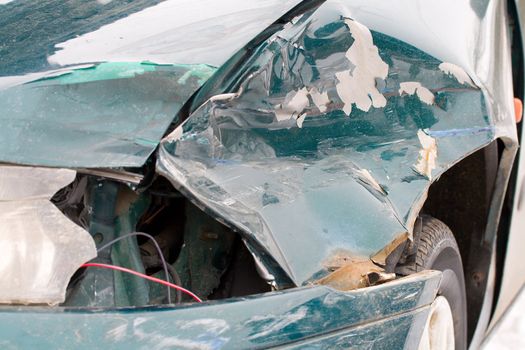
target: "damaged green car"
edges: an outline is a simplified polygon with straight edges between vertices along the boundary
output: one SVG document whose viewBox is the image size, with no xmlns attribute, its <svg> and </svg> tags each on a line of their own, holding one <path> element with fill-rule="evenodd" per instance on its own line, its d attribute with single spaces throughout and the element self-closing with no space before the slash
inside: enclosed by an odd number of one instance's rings
<svg viewBox="0 0 525 350">
<path fill-rule="evenodd" d="M 520 27 L 525 5 L 520 1 L 285 0 L 43 1 L 0 1 L 0 153 L 0 347 L 5 348 L 182 348 L 186 349 L 257 348 L 476 349 L 525 281 L 515 261 L 524 245 L 523 174 L 518 150 L 523 94 L 523 50 Z"/>
</svg>

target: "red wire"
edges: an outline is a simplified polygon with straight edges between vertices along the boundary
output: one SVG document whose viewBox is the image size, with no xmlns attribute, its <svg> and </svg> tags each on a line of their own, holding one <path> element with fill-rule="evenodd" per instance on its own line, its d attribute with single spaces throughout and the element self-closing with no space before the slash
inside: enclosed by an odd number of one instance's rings
<svg viewBox="0 0 525 350">
<path fill-rule="evenodd" d="M 115 270 L 132 274 L 151 281 L 173 288 L 182 292 L 192 297 L 197 302 L 201 303 L 203 301 L 199 297 L 190 291 L 184 288 L 177 285 L 148 275 L 132 270 L 122 267 L 114 265 L 98 263 L 85 263 L 80 267 L 94 267 L 105 268 Z"/>
</svg>

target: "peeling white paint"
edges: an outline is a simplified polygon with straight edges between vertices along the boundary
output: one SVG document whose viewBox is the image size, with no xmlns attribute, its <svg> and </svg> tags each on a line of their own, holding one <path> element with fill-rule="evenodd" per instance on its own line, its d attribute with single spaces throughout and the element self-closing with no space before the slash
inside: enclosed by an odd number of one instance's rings
<svg viewBox="0 0 525 350">
<path fill-rule="evenodd" d="M 286 96 L 282 104 L 277 106 L 275 110 L 275 115 L 278 122 L 295 119 L 298 127 L 301 128 L 307 115 L 304 111 L 311 103 L 310 98 L 322 114 L 327 111 L 327 105 L 330 101 L 327 92 L 319 92 L 316 87 L 309 88 L 304 87 L 296 91 L 290 91 Z"/>
<path fill-rule="evenodd" d="M 372 106 L 376 108 L 384 107 L 386 104 L 386 99 L 378 90 L 376 86 L 376 78 L 386 79 L 388 72 L 388 65 L 380 58 L 378 49 L 373 43 L 372 35 L 369 29 L 363 25 L 351 19 L 346 18 L 345 23 L 349 28 L 354 42 L 344 56 L 354 65 L 353 69 L 335 73 L 339 82 L 336 86 L 336 90 L 344 104 L 343 111 L 349 116 L 351 112 L 353 103 L 359 109 L 366 112 Z"/>
<path fill-rule="evenodd" d="M 330 100 L 326 91 L 322 93 L 318 91 L 316 87 L 312 87 L 309 91 L 312 100 L 317 107 L 321 113 L 323 113 L 327 111 L 327 105 L 330 101 Z"/>
<path fill-rule="evenodd" d="M 308 92 L 307 90 L 304 86 L 303 88 L 294 93 L 290 100 L 287 103 L 287 108 L 294 111 L 295 112 L 301 112 L 309 105 Z M 285 104 L 286 102 L 287 98 L 286 100 L 285 98 Z M 288 99 L 288 94 L 287 97 Z"/>
<path fill-rule="evenodd" d="M 354 41 L 345 54 L 346 57 L 351 63 L 354 68 L 335 73 L 339 83 L 336 84 L 336 91 L 344 104 L 343 111 L 349 116 L 354 103 L 359 110 L 368 111 L 371 107 L 380 108 L 386 106 L 386 99 L 379 91 L 376 86 L 376 79 L 386 79 L 388 72 L 388 65 L 380 58 L 378 49 L 373 43 L 372 34 L 368 28 L 352 19 L 346 18 L 345 22 L 349 29 Z M 296 91 L 289 91 L 282 104 L 276 106 L 275 115 L 278 122 L 286 121 L 292 119 L 296 120 L 297 126 L 301 128 L 306 117 L 305 109 L 310 106 L 311 102 L 318 108 L 321 113 L 325 113 L 330 100 L 327 91 L 320 91 L 315 87 L 304 87 Z M 422 97 L 428 100 L 428 94 L 422 90 Z"/>
<path fill-rule="evenodd" d="M 306 113 L 302 113 L 304 114 L 299 115 L 297 119 L 296 118 L 297 126 L 300 128 L 302 128 L 303 123 L 306 116 Z"/>
<path fill-rule="evenodd" d="M 475 85 L 470 77 L 465 71 L 464 69 L 454 64 L 446 62 L 444 62 L 439 65 L 439 69 L 446 74 L 454 76 L 458 81 L 461 84 L 466 84 L 475 87 Z"/>
<path fill-rule="evenodd" d="M 417 134 L 422 147 L 422 148 L 419 152 L 418 162 L 414 165 L 414 169 L 420 174 L 425 176 L 430 180 L 432 175 L 432 170 L 436 168 L 437 152 L 437 144 L 436 140 L 432 137 L 428 135 L 422 130 L 418 130 Z"/>
<path fill-rule="evenodd" d="M 434 94 L 427 88 L 423 86 L 418 82 L 402 82 L 400 84 L 399 95 L 403 95 L 403 93 L 410 95 L 416 94 L 421 101 L 431 106 L 434 102 Z"/>
<path fill-rule="evenodd" d="M 280 107 L 275 110 L 275 114 L 276 118 L 279 122 L 291 119 L 298 116 L 309 104 L 308 94 L 308 90 L 304 87 L 297 91 L 290 91 L 286 96 L 283 102 Z"/>
</svg>

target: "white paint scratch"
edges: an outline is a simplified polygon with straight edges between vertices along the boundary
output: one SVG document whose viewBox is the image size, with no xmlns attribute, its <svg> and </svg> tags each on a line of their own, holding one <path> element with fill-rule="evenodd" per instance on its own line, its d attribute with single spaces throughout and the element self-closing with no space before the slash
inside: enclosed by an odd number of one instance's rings
<svg viewBox="0 0 525 350">
<path fill-rule="evenodd" d="M 400 84 L 399 95 L 403 95 L 403 93 L 410 95 L 416 94 L 421 101 L 431 106 L 434 102 L 434 94 L 427 88 L 423 86 L 418 82 L 402 82 Z"/>
<path fill-rule="evenodd" d="M 384 190 L 374 177 L 371 174 L 368 169 L 357 169 L 356 172 L 357 176 L 365 183 L 369 185 L 375 190 L 380 193 L 385 194 Z"/>
<path fill-rule="evenodd" d="M 105 338 L 108 340 L 115 342 L 121 341 L 125 336 L 127 333 L 128 325 L 129 324 L 125 323 L 117 326 L 107 331 L 106 334 Z"/>
<path fill-rule="evenodd" d="M 258 325 L 258 332 L 248 337 L 251 340 L 255 339 L 259 339 L 268 335 L 276 333 L 282 331 L 286 327 L 301 320 L 307 315 L 307 311 L 306 307 L 300 307 L 295 310 L 282 315 L 277 315 L 255 316 L 248 321 L 248 325 Z"/>
<path fill-rule="evenodd" d="M 425 176 L 430 180 L 432 175 L 432 170 L 436 168 L 437 152 L 437 145 L 436 140 L 432 137 L 428 135 L 422 130 L 418 130 L 417 134 L 422 148 L 419 152 L 418 162 L 414 165 L 414 169 L 420 174 Z"/>
</svg>

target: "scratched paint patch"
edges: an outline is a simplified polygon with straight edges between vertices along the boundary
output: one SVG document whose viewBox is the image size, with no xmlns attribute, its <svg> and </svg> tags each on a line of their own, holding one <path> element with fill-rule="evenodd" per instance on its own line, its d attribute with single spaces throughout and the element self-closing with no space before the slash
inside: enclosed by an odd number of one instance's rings
<svg viewBox="0 0 525 350">
<path fill-rule="evenodd" d="M 356 170 L 355 171 L 356 175 L 359 182 L 365 184 L 376 192 L 382 195 L 387 195 L 382 187 L 372 175 L 369 170 L 365 169 L 358 169 Z"/>
<path fill-rule="evenodd" d="M 427 177 L 430 180 L 432 176 L 432 170 L 436 168 L 437 152 L 437 144 L 436 140 L 432 137 L 426 134 L 423 130 L 419 130 L 417 134 L 422 148 L 419 152 L 419 156 L 417 162 L 414 166 L 414 170 L 420 174 Z"/>
</svg>

